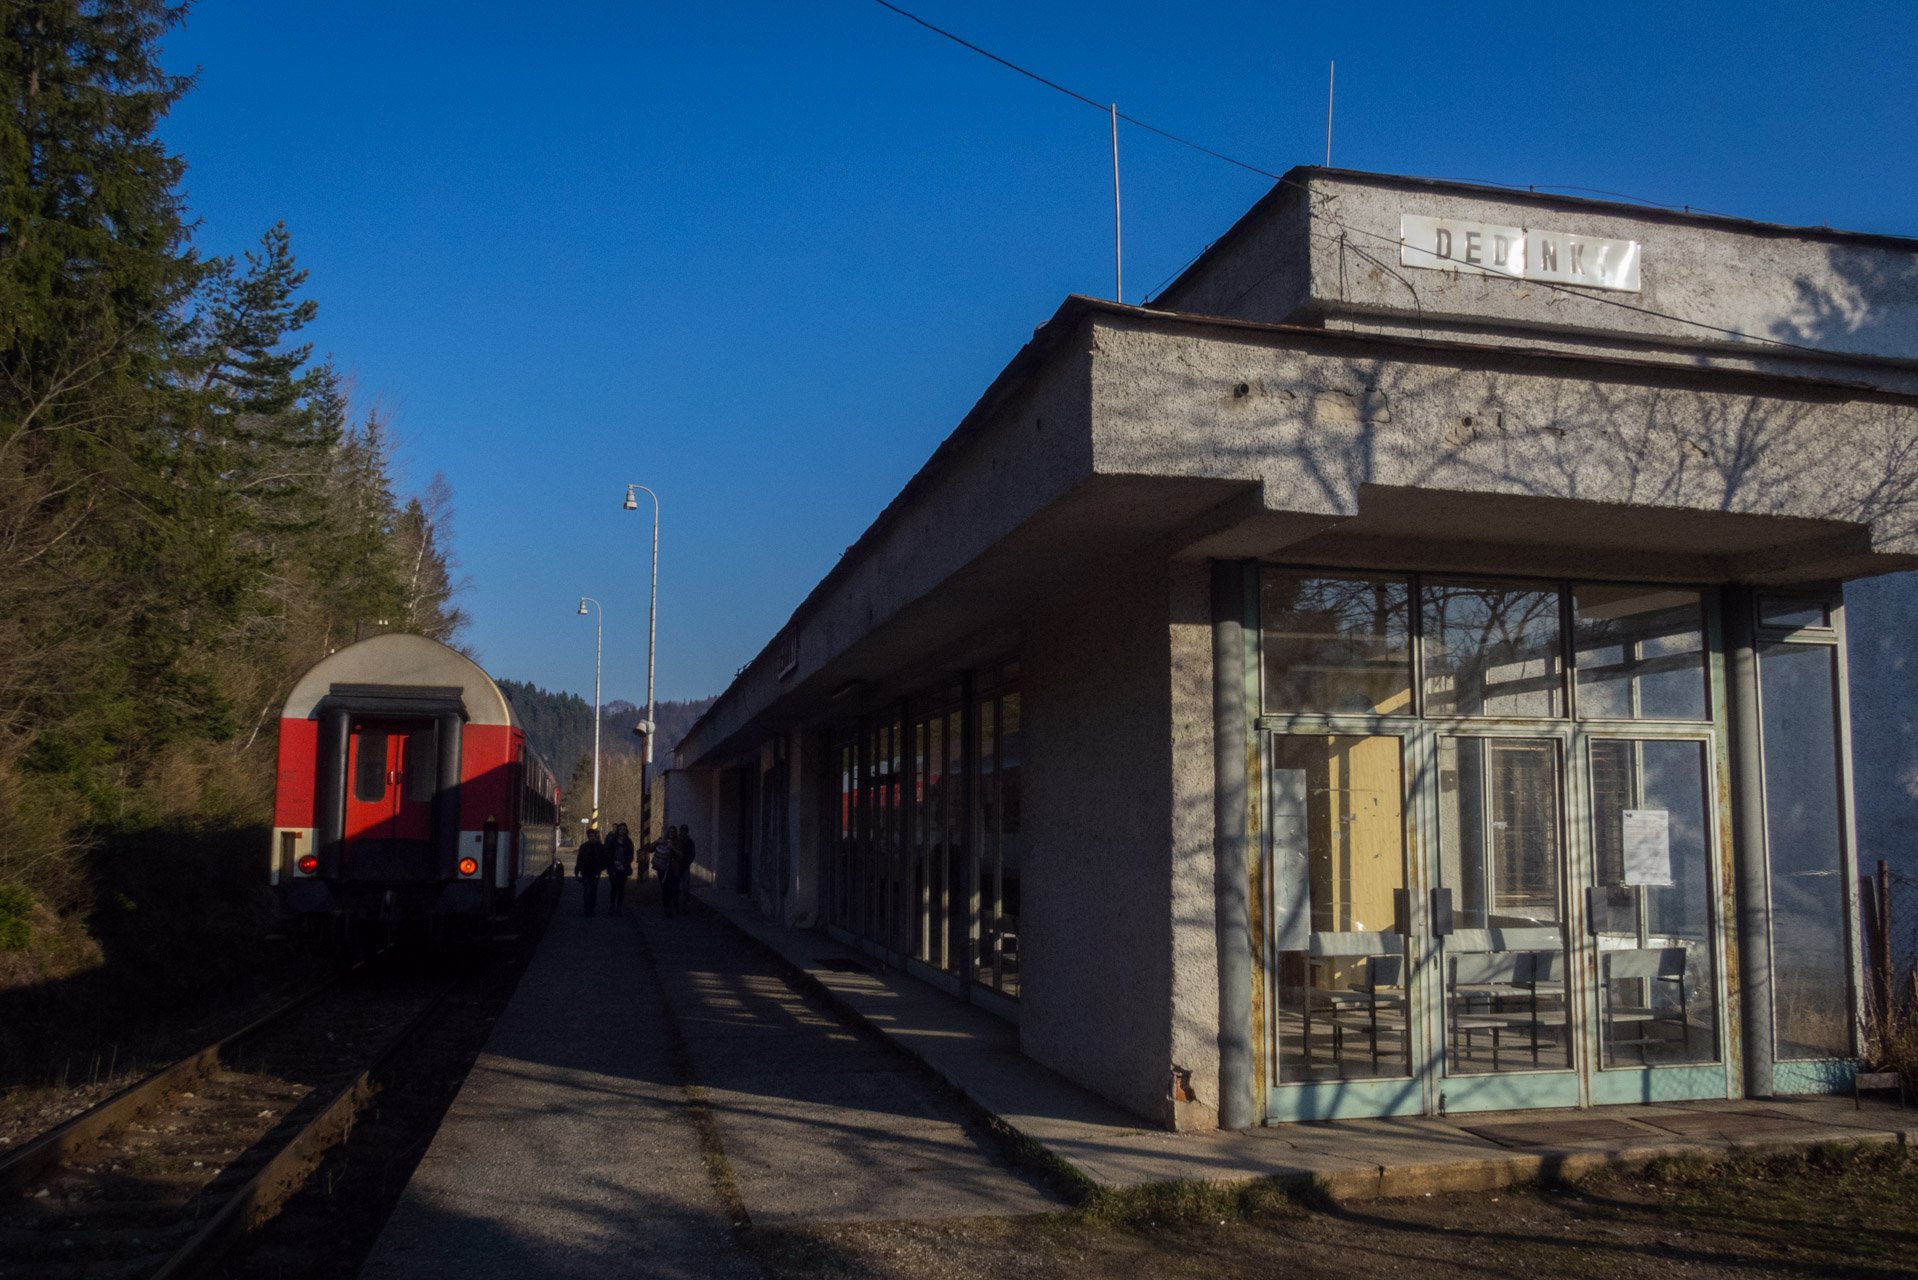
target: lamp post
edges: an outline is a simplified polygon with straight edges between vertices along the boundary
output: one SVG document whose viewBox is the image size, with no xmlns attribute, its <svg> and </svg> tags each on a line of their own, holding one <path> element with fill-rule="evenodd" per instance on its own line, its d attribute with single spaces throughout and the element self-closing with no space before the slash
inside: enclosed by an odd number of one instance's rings
<svg viewBox="0 0 1918 1280">
<path fill-rule="evenodd" d="M 646 719 L 640 727 L 644 735 L 645 743 L 642 758 L 642 799 L 649 816 L 651 809 L 650 767 L 656 730 L 654 691 L 659 529 L 659 500 L 656 493 L 646 486 L 638 484 L 628 484 L 622 510 L 631 511 L 640 509 L 635 492 L 644 490 L 652 500 L 654 509 L 652 542 L 651 590 L 649 604 L 649 627 Z M 649 838 L 653 835 L 650 825 L 646 833 Z"/>
<path fill-rule="evenodd" d="M 588 831 L 598 828 L 600 803 L 601 719 L 601 669 L 603 650 L 603 608 L 598 600 L 582 596 L 577 614 L 587 615 L 587 603 L 591 603 L 597 612 L 596 635 L 593 755 L 593 791 L 591 815 Z"/>
</svg>

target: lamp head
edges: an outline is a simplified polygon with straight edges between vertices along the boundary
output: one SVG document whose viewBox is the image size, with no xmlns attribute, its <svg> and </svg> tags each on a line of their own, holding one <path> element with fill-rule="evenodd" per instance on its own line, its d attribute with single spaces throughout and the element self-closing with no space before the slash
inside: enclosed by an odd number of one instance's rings
<svg viewBox="0 0 1918 1280">
<path fill-rule="evenodd" d="M 639 509 L 636 497 L 636 486 L 629 485 L 626 494 L 623 505 L 623 509 L 630 511 Z"/>
<path fill-rule="evenodd" d="M 582 616 L 588 614 L 587 603 L 585 598 L 581 598 L 577 613 Z"/>
</svg>

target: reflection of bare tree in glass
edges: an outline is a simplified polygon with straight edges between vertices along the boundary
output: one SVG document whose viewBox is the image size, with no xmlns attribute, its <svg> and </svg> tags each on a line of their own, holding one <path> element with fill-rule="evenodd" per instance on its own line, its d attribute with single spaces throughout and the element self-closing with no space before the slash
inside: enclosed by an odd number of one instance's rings
<svg viewBox="0 0 1918 1280">
<path fill-rule="evenodd" d="M 1328 577 L 1268 571 L 1263 578 L 1262 599 L 1268 711 L 1366 712 L 1409 709 L 1409 587 L 1404 579 L 1381 577 Z"/>
<path fill-rule="evenodd" d="M 1582 585 L 1574 590 L 1574 665 L 1577 670 L 1580 718 L 1653 718 L 1702 719 L 1706 716 L 1703 604 L 1699 592 Z"/>
<path fill-rule="evenodd" d="M 1423 601 L 1428 666 L 1427 689 L 1432 711 L 1456 714 L 1556 715 L 1559 708 L 1559 597 L 1557 591 L 1495 584 L 1440 583 L 1425 584 Z M 1452 678 L 1449 691 L 1437 682 L 1442 675 Z"/>
</svg>

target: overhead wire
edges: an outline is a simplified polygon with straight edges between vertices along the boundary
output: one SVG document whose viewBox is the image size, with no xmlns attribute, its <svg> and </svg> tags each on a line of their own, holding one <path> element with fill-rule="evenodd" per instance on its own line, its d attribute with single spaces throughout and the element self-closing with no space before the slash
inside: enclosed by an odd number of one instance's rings
<svg viewBox="0 0 1918 1280">
<path fill-rule="evenodd" d="M 1228 155 L 1178 135 L 1102 103 L 982 47 L 887 0 L 873 0 L 878 5 L 970 51 L 1109 116 L 1114 115 L 1128 123 L 1173 142 L 1310 195 L 1316 194 L 1304 183 Z M 1536 286 L 1675 323 L 1688 325 L 1745 341 L 1824 355 L 1820 349 L 1738 330 L 1629 303 L 1580 288 L 1483 268 L 1484 273 Z M 1366 236 L 1405 248 L 1403 240 L 1352 225 L 1326 213 L 1325 221 L 1351 234 Z M 1658 208 L 1676 209 L 1681 207 L 1586 187 L 1559 186 L 1547 189 L 1582 191 L 1609 195 Z M 1173 280 L 1213 246 L 1209 245 L 1166 280 Z M 1515 184 L 1481 183 L 1488 186 L 1519 190 Z M 1711 212 L 1684 205 L 1686 211 Z"/>
<path fill-rule="evenodd" d="M 979 46 L 886 0 L 873 0 L 879 5 L 963 47 L 1052 89 L 1092 107 L 1103 115 L 1117 114 L 1118 119 L 1225 162 L 1275 180 L 1281 180 L 1282 176 L 1214 150 L 1160 128 L 1123 112 L 1116 112 L 1110 106 L 1062 85 Z"/>
</svg>

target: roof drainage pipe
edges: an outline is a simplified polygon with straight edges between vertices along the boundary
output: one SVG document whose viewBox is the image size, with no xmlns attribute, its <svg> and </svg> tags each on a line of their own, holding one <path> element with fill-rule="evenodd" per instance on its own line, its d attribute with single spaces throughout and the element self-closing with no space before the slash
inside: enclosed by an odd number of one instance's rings
<svg viewBox="0 0 1918 1280">
<path fill-rule="evenodd" d="M 1212 568 L 1212 598 L 1215 783 L 1215 880 L 1218 971 L 1219 1126 L 1229 1130 L 1245 1129 L 1259 1123 L 1254 1093 L 1252 966 L 1247 774 L 1249 723 L 1247 718 L 1245 629 L 1247 568 L 1241 562 L 1215 562 Z"/>
<path fill-rule="evenodd" d="M 1730 685 L 1728 704 L 1733 787 L 1733 849 L 1744 1092 L 1747 1097 L 1771 1097 L 1774 1091 L 1774 1045 L 1771 990 L 1772 962 L 1770 932 L 1763 746 L 1760 734 L 1760 693 L 1754 622 L 1755 602 L 1750 588 L 1734 586 L 1725 589 L 1723 602 Z"/>
</svg>

